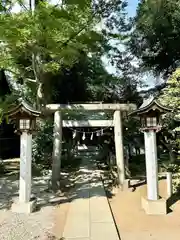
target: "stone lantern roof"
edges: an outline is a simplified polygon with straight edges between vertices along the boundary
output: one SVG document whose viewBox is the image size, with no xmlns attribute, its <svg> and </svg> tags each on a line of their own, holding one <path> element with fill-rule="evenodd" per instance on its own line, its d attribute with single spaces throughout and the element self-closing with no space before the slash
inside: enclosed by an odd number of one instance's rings
<svg viewBox="0 0 180 240">
<path fill-rule="evenodd" d="M 146 114 L 151 111 L 157 111 L 162 114 L 169 112 L 173 111 L 172 110 L 172 109 L 165 106 L 160 103 L 160 101 L 158 101 L 158 99 L 152 96 L 151 96 L 147 99 L 145 99 L 141 106 L 136 110 L 131 113 L 130 115 L 136 115 L 134 114 L 141 115 Z"/>
<path fill-rule="evenodd" d="M 11 108 L 2 115 L 7 116 L 11 118 L 15 118 L 19 116 L 29 117 L 31 118 L 40 117 L 41 113 L 41 112 L 32 107 L 31 105 L 24 100 L 23 99 L 19 99 L 18 98 L 17 103 L 11 104 L 13 105 L 8 108 Z"/>
</svg>

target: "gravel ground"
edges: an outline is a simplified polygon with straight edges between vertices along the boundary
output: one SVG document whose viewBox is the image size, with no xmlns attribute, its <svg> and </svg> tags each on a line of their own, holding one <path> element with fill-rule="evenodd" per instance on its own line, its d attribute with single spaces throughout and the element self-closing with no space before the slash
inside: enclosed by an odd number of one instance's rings
<svg viewBox="0 0 180 240">
<path fill-rule="evenodd" d="M 69 209 L 69 201 L 66 195 L 60 194 L 54 195 L 50 192 L 47 191 L 48 185 L 49 185 L 50 173 L 45 176 L 37 177 L 33 177 L 32 182 L 32 194 L 37 197 L 37 202 L 41 208 L 37 212 L 29 214 L 30 215 L 13 213 L 10 210 L 12 202 L 18 197 L 19 193 L 19 183 L 18 170 L 16 174 L 11 175 L 13 176 L 4 176 L 0 178 L 0 240 L 63 240 L 62 236 L 63 234 L 64 228 L 66 221 L 67 214 Z M 65 192 L 70 190 L 72 188 L 73 184 L 76 174 L 64 172 L 65 173 L 61 173 L 63 181 L 61 182 L 62 186 L 67 187 Z"/>
<path fill-rule="evenodd" d="M 45 207 L 40 211 L 29 215 L 13 213 L 10 211 L 4 210 L 0 211 L 0 239 L 3 240 L 29 240 L 34 239 L 43 240 L 48 239 L 47 236 L 52 234 L 52 230 L 54 226 L 54 223 L 55 207 Z"/>
<path fill-rule="evenodd" d="M 46 191 L 48 186 L 48 177 L 37 177 L 33 179 L 33 183 L 32 190 L 33 194 L 37 197 L 37 202 L 41 207 L 39 211 L 29 214 L 30 215 L 25 214 L 13 213 L 10 209 L 11 205 L 14 200 L 18 195 L 18 183 L 17 177 L 12 177 L 4 178 L 0 178 L 0 240 L 34 240 L 32 239 L 41 240 L 59 240 L 62 234 L 64 222 L 65 222 L 66 209 L 64 210 L 63 208 L 67 201 L 65 197 L 60 194 L 58 195 L 54 195 L 51 193 Z M 55 230 L 58 229 L 57 224 L 61 224 L 59 231 Z M 53 238 L 55 231 L 57 238 Z M 60 215 L 61 219 L 58 219 Z"/>
</svg>

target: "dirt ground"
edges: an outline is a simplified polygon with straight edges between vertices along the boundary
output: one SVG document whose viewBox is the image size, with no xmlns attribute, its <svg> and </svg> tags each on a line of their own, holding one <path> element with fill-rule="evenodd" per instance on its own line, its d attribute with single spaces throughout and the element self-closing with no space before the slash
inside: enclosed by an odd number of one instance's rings
<svg viewBox="0 0 180 240">
<path fill-rule="evenodd" d="M 112 211 L 122 240 L 171 240 L 169 239 L 176 240 L 180 240 L 180 201 L 178 201 L 171 206 L 171 210 L 169 214 L 164 216 L 154 216 L 146 215 L 144 211 L 141 207 L 141 196 L 145 194 L 146 190 L 146 185 L 142 185 L 133 192 L 130 191 L 122 192 L 116 189 L 114 192 L 116 192 L 114 196 L 110 199 L 109 199 Z M 159 182 L 160 196 L 166 197 L 166 183 L 164 179 Z"/>
<path fill-rule="evenodd" d="M 52 230 L 54 236 L 59 240 L 61 238 L 62 238 L 63 233 L 66 221 L 67 214 L 69 209 L 69 202 L 64 202 L 66 203 L 62 203 L 56 207 L 56 213 L 54 217 L 54 226 Z"/>
</svg>

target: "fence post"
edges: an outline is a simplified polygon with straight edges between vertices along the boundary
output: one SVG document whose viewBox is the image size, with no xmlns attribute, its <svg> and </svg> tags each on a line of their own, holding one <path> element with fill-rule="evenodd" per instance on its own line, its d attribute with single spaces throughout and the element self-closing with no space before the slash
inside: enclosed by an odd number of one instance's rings
<svg viewBox="0 0 180 240">
<path fill-rule="evenodd" d="M 171 197 L 173 193 L 172 180 L 172 173 L 171 172 L 167 172 L 167 193 L 168 197 Z"/>
</svg>

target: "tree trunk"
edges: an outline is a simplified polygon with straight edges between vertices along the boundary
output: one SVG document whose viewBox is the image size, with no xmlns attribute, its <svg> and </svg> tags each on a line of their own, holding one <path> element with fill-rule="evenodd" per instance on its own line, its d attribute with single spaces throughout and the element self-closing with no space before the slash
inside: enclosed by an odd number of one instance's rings
<svg viewBox="0 0 180 240">
<path fill-rule="evenodd" d="M 175 155 L 173 151 L 172 146 L 169 147 L 169 152 L 170 162 L 173 163 L 175 162 Z"/>
<path fill-rule="evenodd" d="M 173 151 L 172 144 L 169 144 L 165 143 L 162 139 L 161 142 L 165 147 L 168 151 L 171 164 L 172 163 L 176 162 L 175 161 L 175 156 Z"/>
<path fill-rule="evenodd" d="M 39 109 L 39 111 L 44 104 L 44 100 L 43 87 L 42 88 L 43 84 L 42 83 L 38 83 L 37 94 L 36 103 L 37 101 L 37 109 Z"/>
</svg>

